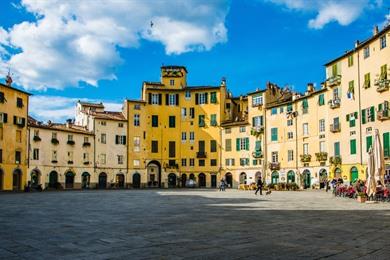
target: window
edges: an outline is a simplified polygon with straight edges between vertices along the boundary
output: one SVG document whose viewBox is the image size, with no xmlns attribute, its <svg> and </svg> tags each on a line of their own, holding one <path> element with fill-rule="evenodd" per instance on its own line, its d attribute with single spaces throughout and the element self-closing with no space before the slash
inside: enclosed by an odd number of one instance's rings
<svg viewBox="0 0 390 260">
<path fill-rule="evenodd" d="M 278 152 L 275 151 L 271 153 L 272 157 L 272 161 L 273 163 L 277 163 L 278 161 Z"/>
<path fill-rule="evenodd" d="M 68 141 L 73 141 L 73 135 L 68 135 Z"/>
<path fill-rule="evenodd" d="M 194 132 L 190 132 L 189 139 L 191 144 L 192 143 L 193 143 L 195 139 L 195 137 Z"/>
<path fill-rule="evenodd" d="M 382 35 L 384 36 L 380 37 L 380 49 L 382 49 L 386 47 L 386 35 Z"/>
<path fill-rule="evenodd" d="M 369 151 L 372 145 L 373 137 L 371 136 L 366 136 L 366 152 L 370 152 Z"/>
<path fill-rule="evenodd" d="M 278 129 L 276 128 L 271 128 L 271 141 L 277 141 L 278 139 Z"/>
<path fill-rule="evenodd" d="M 175 83 L 174 79 L 171 79 L 170 82 L 170 86 L 174 86 L 174 81 Z"/>
<path fill-rule="evenodd" d="M 35 148 L 33 150 L 33 160 L 39 160 L 39 149 Z"/>
<path fill-rule="evenodd" d="M 350 153 L 351 155 L 355 155 L 356 153 L 356 139 L 352 139 L 351 141 L 350 139 Z"/>
<path fill-rule="evenodd" d="M 320 119 L 319 122 L 319 131 L 320 133 L 325 132 L 325 119 Z"/>
<path fill-rule="evenodd" d="M 354 62 L 353 57 L 353 55 L 349 55 L 348 58 L 348 67 L 349 67 L 353 66 Z"/>
<path fill-rule="evenodd" d="M 186 91 L 185 94 L 185 99 L 189 100 L 191 97 L 191 92 L 190 91 Z"/>
<path fill-rule="evenodd" d="M 16 141 L 17 143 L 21 143 L 22 141 L 22 131 L 20 130 L 16 130 Z"/>
<path fill-rule="evenodd" d="M 226 166 L 234 166 L 235 164 L 235 163 L 233 158 L 232 158 L 225 159 L 225 162 Z"/>
<path fill-rule="evenodd" d="M 186 119 L 187 113 L 187 109 L 185 108 L 181 108 L 181 115 L 182 119 Z"/>
<path fill-rule="evenodd" d="M 5 101 L 5 99 L 4 92 L 0 92 L 0 103 L 4 103 Z"/>
<path fill-rule="evenodd" d="M 211 92 L 210 95 L 210 102 L 214 104 L 218 103 L 217 102 L 217 97 L 216 92 Z"/>
<path fill-rule="evenodd" d="M 347 114 L 346 117 L 347 121 L 349 121 L 349 126 L 351 127 L 355 127 L 356 123 L 356 121 L 358 114 L 357 112 L 353 112 L 355 113 Z"/>
<path fill-rule="evenodd" d="M 337 64 L 333 64 L 332 67 L 332 77 L 334 77 L 338 76 L 338 64 L 336 63 Z"/>
<path fill-rule="evenodd" d="M 387 64 L 381 66 L 381 70 L 380 79 L 382 80 L 387 79 Z"/>
<path fill-rule="evenodd" d="M 20 164 L 21 162 L 21 152 L 20 151 L 16 151 L 15 154 L 15 162 L 16 164 Z"/>
<path fill-rule="evenodd" d="M 57 161 L 57 151 L 53 150 L 52 153 L 52 161 Z"/>
<path fill-rule="evenodd" d="M 249 151 L 249 138 L 247 137 L 245 138 L 237 138 L 236 141 L 236 151 L 246 150 Z"/>
<path fill-rule="evenodd" d="M 384 157 L 390 157 L 390 132 L 386 132 L 388 133 L 383 133 L 383 145 L 384 153 Z"/>
<path fill-rule="evenodd" d="M 194 158 L 190 158 L 190 164 L 189 162 L 190 166 L 195 166 L 195 162 L 194 164 L 195 160 Z"/>
<path fill-rule="evenodd" d="M 252 118 L 252 123 L 253 127 L 258 127 L 263 126 L 263 116 L 257 116 Z"/>
<path fill-rule="evenodd" d="M 285 111 L 289 112 L 292 112 L 293 110 L 292 104 L 288 104 L 287 106 L 287 110 Z"/>
<path fill-rule="evenodd" d="M 141 105 L 139 104 L 134 104 L 134 110 L 140 110 L 141 109 Z"/>
<path fill-rule="evenodd" d="M 239 132 L 242 133 L 246 132 L 246 127 L 245 126 L 241 126 L 239 129 Z"/>
<path fill-rule="evenodd" d="M 186 158 L 182 158 L 181 161 L 181 166 L 185 166 L 183 167 L 187 166 L 187 159 Z"/>
<path fill-rule="evenodd" d="M 263 98 L 262 94 L 257 94 L 253 96 L 252 99 L 252 106 L 259 106 L 263 104 Z"/>
<path fill-rule="evenodd" d="M 174 106 L 178 105 L 179 101 L 178 103 L 178 98 L 179 98 L 178 94 L 166 94 L 166 105 L 173 106 Z"/>
<path fill-rule="evenodd" d="M 363 51 L 363 55 L 365 59 L 369 57 L 370 55 L 370 51 L 369 46 L 368 46 L 364 48 Z"/>
<path fill-rule="evenodd" d="M 134 145 L 133 150 L 135 152 L 139 152 L 140 150 L 140 137 L 136 136 L 134 137 L 133 138 L 133 147 Z"/>
<path fill-rule="evenodd" d="M 150 94 L 149 92 L 149 97 L 150 101 L 149 99 L 150 102 L 148 103 L 155 105 L 161 105 L 161 94 Z"/>
<path fill-rule="evenodd" d="M 23 99 L 21 98 L 17 98 L 17 106 L 18 108 L 22 108 L 23 106 Z"/>
<path fill-rule="evenodd" d="M 293 132 L 288 132 L 287 135 L 288 139 L 293 139 Z"/>
<path fill-rule="evenodd" d="M 210 118 L 210 122 L 211 126 L 217 126 L 217 115 L 215 114 L 211 114 Z"/>
<path fill-rule="evenodd" d="M 106 164 L 106 154 L 100 154 L 100 162 L 102 165 Z"/>
<path fill-rule="evenodd" d="M 99 123 L 103 126 L 106 126 L 106 121 L 102 121 Z"/>
<path fill-rule="evenodd" d="M 210 166 L 217 166 L 217 160 L 215 159 L 211 159 L 210 162 Z"/>
<path fill-rule="evenodd" d="M 231 132 L 231 128 L 225 128 L 225 134 L 230 134 Z"/>
<path fill-rule="evenodd" d="M 293 124 L 293 119 L 288 119 L 287 122 L 287 126 L 292 126 Z"/>
<path fill-rule="evenodd" d="M 185 143 L 187 139 L 187 137 L 186 132 L 182 132 L 181 135 L 181 139 L 182 143 Z"/>
<path fill-rule="evenodd" d="M 303 153 L 304 155 L 308 155 L 309 153 L 309 144 L 308 143 L 304 143 L 303 146 Z"/>
<path fill-rule="evenodd" d="M 133 166 L 135 167 L 139 167 L 140 165 L 140 160 L 136 159 L 134 160 L 133 161 Z"/>
<path fill-rule="evenodd" d="M 255 143 L 255 151 L 261 151 L 262 150 L 261 145 L 261 141 L 260 140 L 256 140 Z"/>
<path fill-rule="evenodd" d="M 57 134 L 58 133 L 54 132 L 52 134 L 52 139 L 57 139 Z"/>
<path fill-rule="evenodd" d="M 325 101 L 324 94 L 320 94 L 319 97 L 318 103 L 320 107 L 321 106 L 325 104 Z"/>
<path fill-rule="evenodd" d="M 169 141 L 169 157 L 175 157 L 176 154 L 175 149 L 175 141 Z"/>
<path fill-rule="evenodd" d="M 294 159 L 294 151 L 292 150 L 288 150 L 288 161 L 293 161 Z"/>
<path fill-rule="evenodd" d="M 124 164 L 124 156 L 122 155 L 117 155 L 117 160 L 119 165 L 120 163 L 120 165 L 123 164 Z"/>
<path fill-rule="evenodd" d="M 308 136 L 309 132 L 308 123 L 303 123 L 303 134 L 304 136 Z"/>
<path fill-rule="evenodd" d="M 216 152 L 217 150 L 217 144 L 216 140 L 211 140 L 210 143 L 210 152 Z"/>
<path fill-rule="evenodd" d="M 83 153 L 83 160 L 84 162 L 88 162 L 89 160 L 89 154 L 87 153 Z"/>
<path fill-rule="evenodd" d="M 272 108 L 271 111 L 271 115 L 273 115 L 277 114 L 277 108 Z"/>
<path fill-rule="evenodd" d="M 302 102 L 302 112 L 303 114 L 307 114 L 308 112 L 308 100 L 306 99 L 305 98 Z"/>
<path fill-rule="evenodd" d="M 39 137 L 39 130 L 34 130 L 34 137 Z M 0 116 L 1 118 L 1 114 Z"/>
<path fill-rule="evenodd" d="M 195 117 L 195 108 L 191 107 L 190 108 L 190 118 L 194 119 Z"/>
<path fill-rule="evenodd" d="M 139 126 L 139 114 L 134 114 L 134 126 Z"/>
<path fill-rule="evenodd" d="M 118 127 L 121 128 L 123 128 L 124 124 L 122 123 L 118 123 Z"/>
<path fill-rule="evenodd" d="M 240 158 L 240 166 L 248 166 L 249 164 L 249 158 Z"/>
<path fill-rule="evenodd" d="M 106 144 L 106 135 L 107 134 L 103 133 L 101 135 L 101 142 L 102 144 Z"/>
<path fill-rule="evenodd" d="M 339 99 L 339 89 L 338 88 L 334 88 L 333 91 L 333 100 L 338 99 Z"/>
<path fill-rule="evenodd" d="M 371 107 L 370 107 L 366 109 L 362 109 L 362 124 L 364 124 L 368 122 L 374 122 L 375 120 L 375 107 L 373 106 Z"/>
<path fill-rule="evenodd" d="M 169 128 L 175 128 L 175 116 L 169 116 Z"/>
<path fill-rule="evenodd" d="M 340 143 L 339 142 L 335 142 L 334 145 L 334 156 L 340 156 Z"/>
<path fill-rule="evenodd" d="M 203 167 L 204 165 L 205 167 L 205 160 L 203 159 L 199 159 L 198 161 L 198 165 Z"/>
<path fill-rule="evenodd" d="M 0 123 L 7 123 L 7 114 L 5 113 L 0 113 Z"/>
<path fill-rule="evenodd" d="M 199 120 L 198 124 L 199 122 L 199 127 L 204 127 L 205 125 L 205 115 L 199 115 Z"/>
<path fill-rule="evenodd" d="M 158 153 L 158 141 L 156 140 L 152 140 L 151 147 L 151 152 L 154 153 Z"/>
<path fill-rule="evenodd" d="M 126 145 L 126 136 L 124 135 L 116 135 L 115 140 L 115 144 Z M 140 139 L 140 137 L 136 137 L 139 139 Z M 134 138 L 136 138 L 135 136 Z"/>
<path fill-rule="evenodd" d="M 3 151 L 4 150 L 0 149 L 0 163 L 3 163 L 3 159 L 2 154 L 3 156 Z"/>
<path fill-rule="evenodd" d="M 152 127 L 158 127 L 158 115 L 152 115 Z"/>
<path fill-rule="evenodd" d="M 326 152 L 325 145 L 325 141 L 320 141 L 319 144 L 319 151 L 322 152 Z"/>
<path fill-rule="evenodd" d="M 280 112 L 278 113 L 282 114 L 284 111 L 284 107 L 280 107 Z"/>
<path fill-rule="evenodd" d="M 196 96 L 196 104 L 207 104 L 208 102 L 208 93 L 199 93 L 195 94 Z"/>
<path fill-rule="evenodd" d="M 228 152 L 232 150 L 231 143 L 231 139 L 225 139 L 225 151 L 226 151 Z"/>
<path fill-rule="evenodd" d="M 370 75 L 370 73 L 368 73 L 364 75 L 364 84 L 363 86 L 365 89 L 370 88 L 371 84 Z"/>
</svg>

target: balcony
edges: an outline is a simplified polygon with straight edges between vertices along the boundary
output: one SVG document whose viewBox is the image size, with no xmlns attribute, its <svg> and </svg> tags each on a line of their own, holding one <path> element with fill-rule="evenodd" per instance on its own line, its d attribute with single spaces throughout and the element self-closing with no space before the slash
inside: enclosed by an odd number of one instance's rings
<svg viewBox="0 0 390 260">
<path fill-rule="evenodd" d="M 270 162 L 269 165 L 269 169 L 272 170 L 280 170 L 280 162 Z"/>
<path fill-rule="evenodd" d="M 377 119 L 381 121 L 382 121 L 390 119 L 390 110 L 388 109 L 384 110 L 382 110 L 378 111 L 377 115 Z"/>
<path fill-rule="evenodd" d="M 385 78 L 381 79 L 379 79 L 375 80 L 374 85 L 377 86 L 377 92 L 381 93 L 382 92 L 389 90 L 390 86 L 390 80 L 389 80 Z"/>
<path fill-rule="evenodd" d="M 331 101 L 330 99 L 328 103 L 331 109 L 339 108 L 341 103 L 341 102 L 340 98 L 333 98 Z"/>
<path fill-rule="evenodd" d="M 198 158 L 202 159 L 207 157 L 207 156 L 206 152 L 197 152 L 197 158 Z"/>
<path fill-rule="evenodd" d="M 55 164 L 59 162 L 57 160 L 53 160 L 52 159 L 51 163 Z"/>
<path fill-rule="evenodd" d="M 59 144 L 59 140 L 56 138 L 52 138 L 51 141 L 52 144 L 57 145 Z"/>
<path fill-rule="evenodd" d="M 341 165 L 342 161 L 341 157 L 339 156 L 331 156 L 329 160 L 330 164 L 335 165 Z"/>
<path fill-rule="evenodd" d="M 251 135 L 255 136 L 257 138 L 264 133 L 264 126 L 256 126 L 258 127 L 253 127 L 251 130 Z"/>
<path fill-rule="evenodd" d="M 71 140 L 68 140 L 67 143 L 69 145 L 75 145 L 75 141 Z"/>
<path fill-rule="evenodd" d="M 68 164 L 73 164 L 74 163 L 71 159 L 70 161 L 69 159 Z"/>
<path fill-rule="evenodd" d="M 83 164 L 85 165 L 89 165 L 91 163 L 88 161 L 84 161 Z"/>
<path fill-rule="evenodd" d="M 83 147 L 87 147 L 91 146 L 91 143 L 89 142 L 84 142 L 83 145 Z"/>
<path fill-rule="evenodd" d="M 164 168 L 169 169 L 178 169 L 179 167 L 179 165 L 175 163 L 176 164 L 172 164 L 166 163 Z"/>
<path fill-rule="evenodd" d="M 41 141 L 41 138 L 38 136 L 34 136 L 33 139 L 33 141 L 37 142 Z"/>
<path fill-rule="evenodd" d="M 262 151 L 256 150 L 258 151 L 254 151 L 252 154 L 253 157 L 256 158 L 262 158 L 263 156 Z"/>
<path fill-rule="evenodd" d="M 341 84 L 341 75 L 335 75 L 337 76 L 333 76 L 327 79 L 326 81 L 326 85 L 329 87 L 337 86 Z"/>
<path fill-rule="evenodd" d="M 317 161 L 318 161 L 322 162 L 327 160 L 328 153 L 326 152 L 320 152 L 315 154 L 316 156 Z"/>
<path fill-rule="evenodd" d="M 330 130 L 332 133 L 336 133 L 341 131 L 340 124 L 331 124 L 330 126 Z"/>
<path fill-rule="evenodd" d="M 312 161 L 311 160 L 311 155 L 309 154 L 302 154 L 304 155 L 300 155 L 301 161 L 302 162 L 304 163 Z"/>
</svg>

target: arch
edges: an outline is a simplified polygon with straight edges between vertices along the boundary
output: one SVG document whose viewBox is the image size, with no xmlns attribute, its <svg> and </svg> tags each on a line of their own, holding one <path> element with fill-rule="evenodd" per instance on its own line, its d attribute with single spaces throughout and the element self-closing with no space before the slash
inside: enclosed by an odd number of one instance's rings
<svg viewBox="0 0 390 260">
<path fill-rule="evenodd" d="M 22 188 L 22 180 L 23 174 L 21 170 L 21 169 L 18 168 L 13 171 L 13 190 L 16 191 L 20 191 Z"/>
<path fill-rule="evenodd" d="M 106 189 L 107 185 L 107 174 L 105 172 L 101 172 L 99 175 L 98 180 L 98 188 L 101 189 Z"/>
<path fill-rule="evenodd" d="M 177 179 L 176 174 L 174 173 L 170 173 L 168 176 L 168 188 L 174 188 L 176 187 Z"/>
<path fill-rule="evenodd" d="M 0 167 L 0 191 L 4 189 L 3 187 L 4 183 L 4 173 L 2 169 Z"/>
<path fill-rule="evenodd" d="M 311 186 L 311 174 L 309 170 L 307 169 L 305 169 L 302 174 L 303 176 L 303 185 L 304 189 L 310 188 Z"/>
<path fill-rule="evenodd" d="M 216 188 L 217 186 L 217 176 L 218 175 L 214 174 L 209 175 L 211 176 L 211 188 Z"/>
<path fill-rule="evenodd" d="M 75 173 L 71 172 L 73 171 L 69 171 L 65 173 L 65 188 L 68 189 L 73 189 L 74 187 L 74 181 Z"/>
<path fill-rule="evenodd" d="M 151 187 L 161 187 L 161 166 L 160 162 L 156 160 L 151 160 L 147 165 L 147 174 L 148 186 Z"/>
<path fill-rule="evenodd" d="M 200 188 L 205 187 L 206 187 L 206 175 L 204 173 L 200 173 L 198 176 L 198 180 L 199 186 Z"/>
<path fill-rule="evenodd" d="M 273 184 L 277 184 L 279 181 L 279 173 L 277 171 L 273 171 L 271 175 L 271 183 Z"/>
<path fill-rule="evenodd" d="M 87 172 L 83 172 L 81 176 L 82 176 L 82 189 L 88 189 L 90 186 L 90 174 Z"/>
<path fill-rule="evenodd" d="M 233 178 L 232 173 L 229 172 L 225 174 L 225 180 L 228 188 L 232 188 L 233 186 Z"/>
<path fill-rule="evenodd" d="M 58 178 L 58 173 L 55 171 L 51 171 L 49 175 L 49 182 L 48 187 L 51 188 L 57 188 Z"/>
<path fill-rule="evenodd" d="M 350 177 L 351 183 L 353 183 L 357 181 L 359 177 L 359 175 L 357 167 L 353 166 L 352 168 L 351 166 L 350 173 Z"/>
<path fill-rule="evenodd" d="M 137 172 L 133 174 L 132 179 L 132 187 L 135 188 L 140 188 L 141 186 L 141 175 Z"/>
<path fill-rule="evenodd" d="M 181 186 L 182 188 L 186 187 L 187 175 L 183 173 L 181 176 Z"/>
<path fill-rule="evenodd" d="M 125 175 L 122 173 L 118 173 L 116 176 L 116 183 L 118 188 L 125 188 Z"/>
<path fill-rule="evenodd" d="M 334 178 L 337 179 L 338 179 L 342 177 L 341 174 L 342 173 L 340 168 L 335 168 L 334 171 Z"/>
<path fill-rule="evenodd" d="M 319 174 L 319 179 L 320 189 L 325 188 L 326 186 L 326 184 L 328 180 L 328 175 L 326 169 L 320 169 Z"/>
<path fill-rule="evenodd" d="M 288 171 L 287 176 L 287 183 L 295 183 L 295 172 L 293 170 L 289 170 L 291 171 Z"/>
<path fill-rule="evenodd" d="M 240 173 L 240 184 L 247 184 L 247 176 L 245 172 L 241 172 L 243 173 Z"/>
<path fill-rule="evenodd" d="M 30 174 L 31 180 L 31 185 L 32 187 L 36 187 L 39 186 L 41 177 L 41 173 L 39 169 L 33 169 Z"/>
<path fill-rule="evenodd" d="M 189 176 L 189 179 L 194 180 L 195 180 L 195 176 L 192 172 Z"/>
</svg>

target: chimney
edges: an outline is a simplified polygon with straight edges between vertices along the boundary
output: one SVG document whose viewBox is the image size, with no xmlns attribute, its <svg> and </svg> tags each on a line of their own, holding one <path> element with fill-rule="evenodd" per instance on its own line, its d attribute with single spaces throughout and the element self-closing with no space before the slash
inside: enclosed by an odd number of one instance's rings
<svg viewBox="0 0 390 260">
<path fill-rule="evenodd" d="M 377 35 L 379 32 L 378 26 L 376 25 L 375 24 L 373 31 L 373 36 Z"/>
<path fill-rule="evenodd" d="M 226 86 L 226 78 L 224 77 L 222 77 L 220 85 L 221 87 Z"/>
<path fill-rule="evenodd" d="M 307 83 L 307 92 L 310 93 L 314 91 L 314 84 L 312 83 Z"/>
<path fill-rule="evenodd" d="M 360 43 L 358 39 L 355 43 L 355 48 L 357 48 L 358 47 Z"/>
<path fill-rule="evenodd" d="M 70 127 L 72 123 L 72 119 L 67 119 L 66 122 L 66 127 L 69 128 L 70 128 Z"/>
</svg>

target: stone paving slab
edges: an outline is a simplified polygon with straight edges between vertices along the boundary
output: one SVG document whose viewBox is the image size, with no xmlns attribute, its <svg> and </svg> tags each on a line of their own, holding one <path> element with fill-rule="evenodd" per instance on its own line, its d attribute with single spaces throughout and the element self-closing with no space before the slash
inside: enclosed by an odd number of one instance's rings
<svg viewBox="0 0 390 260">
<path fill-rule="evenodd" d="M 229 190 L 223 193 L 213 190 L 122 190 L 120 191 L 86 191 L 0 194 L 0 259 L 257 259 L 261 258 L 270 259 L 388 259 L 390 254 L 390 203 L 360 204 L 351 199 L 335 198 L 329 193 L 321 191 L 287 192 L 274 192 L 268 196 L 256 196 L 250 191 Z"/>
</svg>

